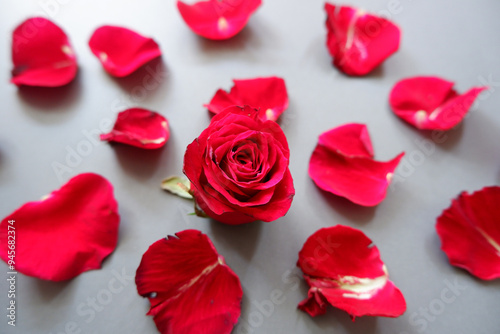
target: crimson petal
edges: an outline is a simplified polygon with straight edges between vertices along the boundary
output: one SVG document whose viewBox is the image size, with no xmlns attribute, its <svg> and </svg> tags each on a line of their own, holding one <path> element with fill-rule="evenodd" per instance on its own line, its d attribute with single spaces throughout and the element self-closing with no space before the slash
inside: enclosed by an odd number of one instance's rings
<svg viewBox="0 0 500 334">
<path fill-rule="evenodd" d="M 65 85 L 72 81 L 75 77 L 77 72 L 77 66 L 76 57 L 73 49 L 67 36 L 62 29 L 49 20 L 41 17 L 37 17 L 28 19 L 18 26 L 13 32 L 12 51 L 12 59 L 14 67 L 12 71 L 12 77 L 11 82 L 19 86 L 21 85 L 45 87 L 56 87 Z"/>
<path fill-rule="evenodd" d="M 189 5 L 181 1 L 177 1 L 178 10 L 186 23 L 195 33 L 206 38 L 214 40 L 223 40 L 232 37 L 238 33 L 244 28 L 253 12 L 261 5 L 261 0 L 248 0 L 244 1 L 226 0 L 205 0 Z"/>
<path fill-rule="evenodd" d="M 362 124 L 351 123 L 330 130 L 320 135 L 318 143 L 311 157 L 309 165 L 309 174 L 318 187 L 333 194 L 344 197 L 357 204 L 367 206 L 373 206 L 378 204 L 385 198 L 387 190 L 395 170 L 404 153 L 387 162 L 380 162 L 372 159 L 373 149 L 366 126 Z"/>
<path fill-rule="evenodd" d="M 389 103 L 394 113 L 405 121 L 419 129 L 442 130 L 449 130 L 461 122 L 480 93 L 488 87 L 475 87 L 463 94 L 459 94 L 453 89 L 454 83 L 437 77 L 425 77 L 421 76 L 404 79 L 397 83 L 393 88 L 390 94 Z"/>
<path fill-rule="evenodd" d="M 158 113 L 144 109 L 136 108 L 132 108 L 119 113 L 115 124 L 112 131 L 106 134 L 101 134 L 100 139 L 108 141 L 117 142 L 146 149 L 156 149 L 165 145 L 169 137 L 169 128 L 167 119 Z"/>
<path fill-rule="evenodd" d="M 115 26 L 103 26 L 95 30 L 89 42 L 89 46 L 92 52 L 101 62 L 105 70 L 110 74 L 117 77 L 123 77 L 132 73 L 145 64 L 161 55 L 161 51 L 157 43 L 151 38 L 145 37 L 129 29 Z"/>
<path fill-rule="evenodd" d="M 436 229 L 442 243 L 441 247 L 448 257 L 452 265 L 465 269 L 478 278 L 485 280 L 491 280 L 500 277 L 500 187 L 493 186 L 484 188 L 471 194 L 464 192 L 454 199 L 450 207 L 443 211 L 442 215 L 437 218 Z"/>
<path fill-rule="evenodd" d="M 13 259 L 9 256 L 15 255 L 15 269 L 24 274 L 42 279 L 56 281 L 68 280 L 85 271 L 100 268 L 102 261 L 115 249 L 118 238 L 119 216 L 117 210 L 117 204 L 114 198 L 112 185 L 104 178 L 95 174 L 87 173 L 76 176 L 58 190 L 38 201 L 26 203 L 0 222 L 0 257 L 6 262 Z M 16 240 L 14 247 L 9 244 L 8 240 Z M 15 239 L 12 236 L 14 231 Z"/>
<path fill-rule="evenodd" d="M 368 315 L 373 316 L 398 317 L 406 311 L 406 302 L 401 292 L 389 279 L 387 268 L 380 258 L 379 250 L 365 234 L 359 230 L 338 224 L 337 226 L 321 229 L 308 238 L 299 254 L 298 266 L 303 270 L 306 281 L 310 287 L 307 298 L 299 304 L 299 308 L 312 316 L 317 316 L 326 312 L 327 303 L 345 311 L 353 317 Z"/>
<path fill-rule="evenodd" d="M 151 245 L 144 255 L 136 273 L 136 283 L 138 292 L 141 296 L 149 298 L 151 305 L 148 315 L 152 315 L 159 331 L 163 334 L 189 334 L 193 333 L 216 334 L 229 334 L 240 316 L 243 291 L 238 277 L 225 263 L 223 257 L 218 254 L 212 243 L 206 235 L 197 230 L 186 230 L 158 241 Z"/>
<path fill-rule="evenodd" d="M 289 101 L 285 82 L 282 78 L 276 77 L 261 78 L 237 80 L 233 80 L 234 84 L 229 93 L 221 89 L 218 90 L 212 99 L 209 104 L 204 105 L 211 113 L 218 114 L 228 107 L 235 105 L 241 106 L 248 105 L 260 110 L 259 113 L 259 118 L 263 121 L 269 120 L 276 121 L 281 114 L 288 108 Z"/>
<path fill-rule="evenodd" d="M 390 56 L 398 50 L 400 42 L 400 30 L 395 24 L 388 20 L 365 12 L 357 8 L 345 6 L 337 6 L 332 4 L 326 3 L 325 8 L 327 15 L 326 26 L 328 31 L 327 40 L 327 46 L 330 53 L 333 58 L 334 65 L 340 70 L 348 75 L 359 76 L 365 75 L 372 71 Z"/>
</svg>

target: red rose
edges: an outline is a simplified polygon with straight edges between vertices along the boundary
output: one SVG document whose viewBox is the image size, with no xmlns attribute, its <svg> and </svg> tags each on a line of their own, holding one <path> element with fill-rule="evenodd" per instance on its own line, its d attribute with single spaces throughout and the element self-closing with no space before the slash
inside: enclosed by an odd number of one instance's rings
<svg viewBox="0 0 500 334">
<path fill-rule="evenodd" d="M 294 193 L 293 181 L 289 169 L 289 150 L 286 138 L 279 125 L 272 121 L 261 121 L 257 110 L 247 106 L 241 107 L 233 106 L 214 116 L 210 125 L 187 148 L 184 159 L 184 172 L 191 182 L 191 190 L 198 206 L 210 217 L 224 223 L 233 225 L 246 223 L 258 220 L 269 222 L 284 216 L 290 207 Z"/>
</svg>

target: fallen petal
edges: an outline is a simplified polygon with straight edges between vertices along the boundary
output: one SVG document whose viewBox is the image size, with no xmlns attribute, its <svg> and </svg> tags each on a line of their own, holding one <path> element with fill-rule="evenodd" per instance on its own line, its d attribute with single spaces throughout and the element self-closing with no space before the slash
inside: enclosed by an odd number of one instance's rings
<svg viewBox="0 0 500 334">
<path fill-rule="evenodd" d="M 393 88 L 390 94 L 389 103 L 394 113 L 399 117 L 419 129 L 440 130 L 448 130 L 454 127 L 462 121 L 478 96 L 486 87 L 475 87 L 463 94 L 459 94 L 453 89 L 454 83 L 437 77 L 413 77 L 399 81 Z"/>
<path fill-rule="evenodd" d="M 152 60 L 161 56 L 161 51 L 157 43 L 151 38 L 145 37 L 129 29 L 115 26 L 103 26 L 95 30 L 89 42 L 89 46 L 92 52 L 100 61 L 107 72 L 116 77 L 123 77 L 131 74 L 139 68 Z"/>
<path fill-rule="evenodd" d="M 197 2 L 191 5 L 185 3 L 181 1 L 177 1 L 178 9 L 182 17 L 191 30 L 197 34 L 206 38 L 214 40 L 223 40 L 234 36 L 240 32 L 246 25 L 250 17 L 253 13 L 261 4 L 261 0 L 233 1 L 235 0 L 206 0 Z"/>
<path fill-rule="evenodd" d="M 15 250 L 15 269 L 23 274 L 46 280 L 61 281 L 70 279 L 85 271 L 101 268 L 101 262 L 116 248 L 118 237 L 119 217 L 117 209 L 117 204 L 114 198 L 112 185 L 104 178 L 96 174 L 87 173 L 76 176 L 67 183 L 41 200 L 27 203 L 2 220 L 0 224 L 0 257 L 8 264 L 10 252 Z M 7 241 L 15 240 L 14 247 Z M 15 237 L 12 239 L 12 231 L 15 231 Z M 8 221 L 15 221 L 11 225 Z"/>
<path fill-rule="evenodd" d="M 445 210 L 437 219 L 436 229 L 441 241 L 441 248 L 447 255 L 451 264 L 469 271 L 473 275 L 484 280 L 500 279 L 500 187 L 493 186 L 484 188 L 471 194 L 463 191 L 456 199 L 452 200 L 451 206 Z"/>
<path fill-rule="evenodd" d="M 369 135 L 366 126 L 362 124 L 351 123 L 330 130 L 320 135 L 318 143 L 311 157 L 309 165 L 309 174 L 318 187 L 333 194 L 344 197 L 357 204 L 365 206 L 375 206 L 384 200 L 393 175 L 404 153 L 387 162 L 380 162 L 373 159 L 373 151 Z"/>
<path fill-rule="evenodd" d="M 14 30 L 12 38 L 12 59 L 14 67 L 12 71 L 12 77 L 11 82 L 19 86 L 23 85 L 45 87 L 56 87 L 65 85 L 69 83 L 75 78 L 77 71 L 77 67 L 76 56 L 68 38 L 62 29 L 49 20 L 41 17 L 35 17 L 26 20 Z"/>
<path fill-rule="evenodd" d="M 327 46 L 330 53 L 333 58 L 333 62 L 336 67 L 343 72 L 349 75 L 358 76 L 366 75 L 372 71 L 394 53 L 398 50 L 400 42 L 400 30 L 395 24 L 388 20 L 365 12 L 357 8 L 346 6 L 337 6 L 326 2 L 325 9 L 327 15 L 326 26 L 328 31 L 327 40 Z"/>
<path fill-rule="evenodd" d="M 259 118 L 263 121 L 269 120 L 276 121 L 281 114 L 288 108 L 289 101 L 285 82 L 282 78 L 276 77 L 261 78 L 238 80 L 233 80 L 234 84 L 229 93 L 219 88 L 209 104 L 204 105 L 211 113 L 218 114 L 228 107 L 236 105 L 241 106 L 249 105 L 259 110 Z"/>
<path fill-rule="evenodd" d="M 136 108 L 132 108 L 119 113 L 117 120 L 111 132 L 106 134 L 101 134 L 100 139 L 104 141 L 116 142 L 146 149 L 156 149 L 164 146 L 169 138 L 170 133 L 167 119 L 158 113 L 144 109 Z"/>
<path fill-rule="evenodd" d="M 238 320 L 241 310 L 241 301 L 243 293 L 239 279 L 236 275 L 225 263 L 223 257 L 219 255 L 207 236 L 196 230 L 186 230 L 153 243 L 143 257 L 136 274 L 136 283 L 139 295 L 148 298 L 151 304 L 151 308 L 148 314 L 154 316 L 154 320 L 159 331 L 163 334 L 189 334 L 193 333 L 216 334 L 229 334 Z"/>
<path fill-rule="evenodd" d="M 312 316 L 326 313 L 326 303 L 343 310 L 350 314 L 352 318 L 365 315 L 372 316 L 397 317 L 403 314 L 406 309 L 406 302 L 401 292 L 389 279 L 387 268 L 380 258 L 379 250 L 365 234 L 359 230 L 338 224 L 337 226 L 321 229 L 308 238 L 299 254 L 298 266 L 303 270 L 306 281 L 310 287 L 307 298 L 299 304 L 299 308 Z"/>
</svg>

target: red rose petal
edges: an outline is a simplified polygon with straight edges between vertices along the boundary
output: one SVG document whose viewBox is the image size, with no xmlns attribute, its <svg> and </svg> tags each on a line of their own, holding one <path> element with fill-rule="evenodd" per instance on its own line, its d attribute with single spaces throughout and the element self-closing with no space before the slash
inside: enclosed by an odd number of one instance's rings
<svg viewBox="0 0 500 334">
<path fill-rule="evenodd" d="M 448 257 L 452 265 L 465 269 L 478 278 L 485 280 L 491 280 L 500 277 L 500 186 L 491 186 L 470 194 L 463 192 L 458 198 L 453 200 L 451 206 L 444 211 L 437 221 L 436 229 L 442 243 L 441 247 Z"/>
<path fill-rule="evenodd" d="M 197 34 L 206 38 L 214 40 L 223 40 L 232 37 L 238 33 L 244 28 L 253 12 L 261 5 L 261 0 L 248 0 L 244 1 L 226 0 L 207 0 L 197 2 L 191 5 L 189 5 L 181 1 L 177 1 L 177 5 L 180 13 L 187 25 Z"/>
<path fill-rule="evenodd" d="M 10 249 L 8 243 L 12 238 L 12 231 L 15 231 L 15 269 L 24 274 L 42 279 L 56 281 L 68 280 L 85 271 L 100 268 L 102 261 L 115 249 L 118 237 L 119 217 L 117 210 L 117 204 L 114 198 L 112 185 L 104 178 L 95 174 L 88 173 L 76 176 L 58 190 L 38 201 L 26 203 L 0 222 L 0 256 L 6 263 L 10 260 L 8 256 Z M 8 222 L 12 220 L 16 221 L 12 225 Z"/>
<path fill-rule="evenodd" d="M 248 105 L 260 110 L 259 115 L 262 121 L 269 120 L 276 121 L 281 114 L 288 108 L 289 101 L 285 82 L 282 78 L 276 77 L 268 77 L 264 78 L 260 78 L 240 80 L 233 80 L 234 84 L 229 93 L 221 89 L 218 90 L 212 99 L 209 104 L 204 105 L 211 113 L 218 114 L 228 107 L 235 105 L 241 106 Z"/>
<path fill-rule="evenodd" d="M 454 83 L 437 77 L 415 77 L 402 80 L 395 85 L 390 94 L 389 102 L 394 113 L 399 117 L 419 129 L 444 130 L 449 130 L 461 122 L 479 94 L 488 87 L 475 87 L 463 94 L 458 94 L 453 88 Z"/>
<path fill-rule="evenodd" d="M 158 45 L 152 38 L 148 38 L 126 28 L 114 26 L 103 26 L 95 30 L 89 42 L 89 46 L 92 52 L 101 62 L 105 70 L 110 74 L 117 77 L 123 77 L 132 73 L 145 64 L 161 55 L 161 51 Z"/>
<path fill-rule="evenodd" d="M 115 124 L 112 131 L 107 134 L 101 134 L 99 139 L 108 141 L 117 142 L 145 149 L 156 149 L 164 146 L 168 139 L 170 134 L 167 119 L 158 113 L 144 109 L 136 108 L 132 108 L 119 113 Z"/>
<path fill-rule="evenodd" d="M 343 72 L 349 75 L 360 76 L 365 75 L 372 71 L 390 56 L 398 50 L 400 42 L 400 29 L 392 22 L 383 18 L 372 15 L 354 7 L 342 6 L 337 6 L 332 4 L 326 3 L 325 8 L 327 15 L 326 25 L 328 30 L 327 42 L 327 46 L 332 57 L 334 65 Z"/>
<path fill-rule="evenodd" d="M 75 77 L 77 72 L 77 67 L 76 56 L 67 36 L 64 31 L 52 22 L 44 18 L 36 17 L 25 21 L 16 28 L 13 33 L 12 50 L 12 59 L 14 67 L 12 71 L 12 77 L 11 82 L 19 86 L 21 85 L 47 87 L 56 87 L 65 85 L 72 81 Z"/>
<path fill-rule="evenodd" d="M 345 311 L 353 317 L 368 315 L 373 316 L 398 317 L 406 311 L 406 302 L 400 290 L 389 280 L 386 267 L 380 258 L 379 250 L 362 231 L 338 224 L 337 226 L 321 229 L 308 238 L 299 254 L 298 266 L 303 270 L 306 281 L 310 287 L 307 298 L 299 304 L 299 308 L 312 316 L 317 316 L 326 312 L 326 303 Z"/>
<path fill-rule="evenodd" d="M 136 274 L 136 283 L 138 292 L 141 296 L 149 298 L 151 305 L 148 315 L 152 315 L 159 331 L 163 334 L 189 334 L 193 333 L 216 334 L 227 334 L 231 332 L 240 315 L 243 291 L 238 277 L 225 263 L 223 257 L 219 255 L 207 236 L 196 230 L 187 230 L 153 243 L 143 257 Z"/>
<path fill-rule="evenodd" d="M 311 157 L 309 165 L 309 174 L 318 187 L 333 194 L 344 197 L 357 204 L 367 206 L 373 206 L 378 204 L 384 199 L 393 174 L 404 153 L 400 154 L 389 162 L 380 162 L 372 159 L 373 151 L 366 125 L 351 123 L 330 130 L 320 135 L 318 144 Z"/>
</svg>

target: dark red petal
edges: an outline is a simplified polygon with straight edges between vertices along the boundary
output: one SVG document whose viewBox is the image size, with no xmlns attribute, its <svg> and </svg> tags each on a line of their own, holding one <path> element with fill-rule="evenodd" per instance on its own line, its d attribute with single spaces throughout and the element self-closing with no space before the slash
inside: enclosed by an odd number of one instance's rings
<svg viewBox="0 0 500 334">
<path fill-rule="evenodd" d="M 46 87 L 56 87 L 68 84 L 75 78 L 77 71 L 77 67 L 76 56 L 68 38 L 64 31 L 52 22 L 42 17 L 35 17 L 25 21 L 16 28 L 13 33 L 12 48 L 12 59 L 14 67 L 12 71 L 12 77 L 11 82 L 19 86 L 22 85 Z"/>
<path fill-rule="evenodd" d="M 262 121 L 269 120 L 276 121 L 281 114 L 288 108 L 289 101 L 285 82 L 282 78 L 276 77 L 268 77 L 264 78 L 260 78 L 240 80 L 233 80 L 234 84 L 229 93 L 223 90 L 219 89 L 209 103 L 204 105 L 207 109 L 213 113 L 218 114 L 228 107 L 235 105 L 243 106 L 249 105 L 259 109 L 259 116 Z"/>
<path fill-rule="evenodd" d="M 400 42 L 400 29 L 392 22 L 383 18 L 372 15 L 354 7 L 342 6 L 336 6 L 332 4 L 326 3 L 325 8 L 327 15 L 326 26 L 328 31 L 327 44 L 330 53 L 334 59 L 334 65 L 346 74 L 358 76 L 365 75 L 372 71 L 390 56 L 398 50 Z"/>
<path fill-rule="evenodd" d="M 407 122 L 419 129 L 444 130 L 449 130 L 461 122 L 479 94 L 488 87 L 475 87 L 463 94 L 459 95 L 453 88 L 454 83 L 437 77 L 414 77 L 402 80 L 395 85 L 391 91 L 389 101 L 392 109 L 395 114 Z"/>
<path fill-rule="evenodd" d="M 95 174 L 88 173 L 76 176 L 58 190 L 53 192 L 39 201 L 31 202 L 25 204 L 0 222 L 0 256 L 5 262 L 9 261 L 8 253 L 9 249 L 8 240 L 15 228 L 15 269 L 24 274 L 42 279 L 56 281 L 68 280 L 85 271 L 100 268 L 102 260 L 115 249 L 118 237 L 119 217 L 117 210 L 117 204 L 114 198 L 112 185 L 104 178 Z M 12 225 L 8 222 L 12 220 L 16 221 Z"/>
<path fill-rule="evenodd" d="M 145 149 L 156 149 L 164 146 L 169 138 L 169 128 L 167 119 L 158 113 L 144 109 L 136 108 L 132 108 L 119 113 L 115 124 L 112 131 L 107 134 L 101 134 L 100 139 L 108 141 L 117 142 Z"/>
<path fill-rule="evenodd" d="M 132 73 L 145 64 L 161 55 L 161 51 L 157 43 L 151 38 L 145 37 L 129 29 L 115 26 L 103 26 L 95 30 L 89 42 L 89 46 L 92 52 L 101 62 L 105 70 L 110 74 L 117 77 L 123 77 Z"/>
<path fill-rule="evenodd" d="M 365 234 L 359 230 L 338 224 L 337 226 L 321 229 L 308 238 L 299 254 L 298 266 L 303 270 L 307 282 L 310 287 L 308 298 L 299 304 L 299 308 L 314 316 L 325 313 L 326 302 L 347 312 L 353 317 L 366 315 L 375 316 L 398 317 L 406 311 L 406 303 L 401 292 L 389 279 L 386 267 L 381 260 L 379 250 Z"/>
<path fill-rule="evenodd" d="M 194 333 L 217 334 L 227 334 L 231 332 L 239 317 L 241 310 L 242 288 L 238 277 L 225 263 L 223 257 L 219 255 L 207 236 L 196 230 L 186 230 L 164 239 L 158 241 L 151 245 L 144 255 L 136 273 L 136 283 L 139 294 L 144 297 L 148 297 L 151 303 L 151 308 L 148 315 L 153 315 L 157 327 L 162 334 L 189 334 Z"/>
<path fill-rule="evenodd" d="M 311 157 L 309 165 L 309 174 L 318 187 L 333 194 L 344 197 L 357 204 L 367 206 L 373 206 L 378 204 L 384 199 L 393 174 L 404 154 L 403 152 L 389 162 L 374 161 L 371 157 L 373 152 L 369 135 L 364 125 L 356 124 L 348 124 L 323 133 L 320 137 L 319 141 Z"/>
<path fill-rule="evenodd" d="M 437 221 L 436 229 L 442 243 L 441 247 L 448 257 L 452 265 L 465 269 L 478 278 L 486 280 L 491 280 L 500 277 L 500 187 L 494 186 L 484 188 L 471 194 L 463 191 L 458 198 L 453 200 L 451 206 L 444 211 Z"/>
<path fill-rule="evenodd" d="M 197 2 L 191 5 L 178 0 L 177 5 L 180 13 L 187 25 L 197 34 L 206 38 L 216 40 L 223 40 L 232 37 L 238 33 L 244 28 L 253 12 L 261 5 L 261 0 L 248 0 L 244 1 L 224 0 L 207 0 Z"/>
</svg>

